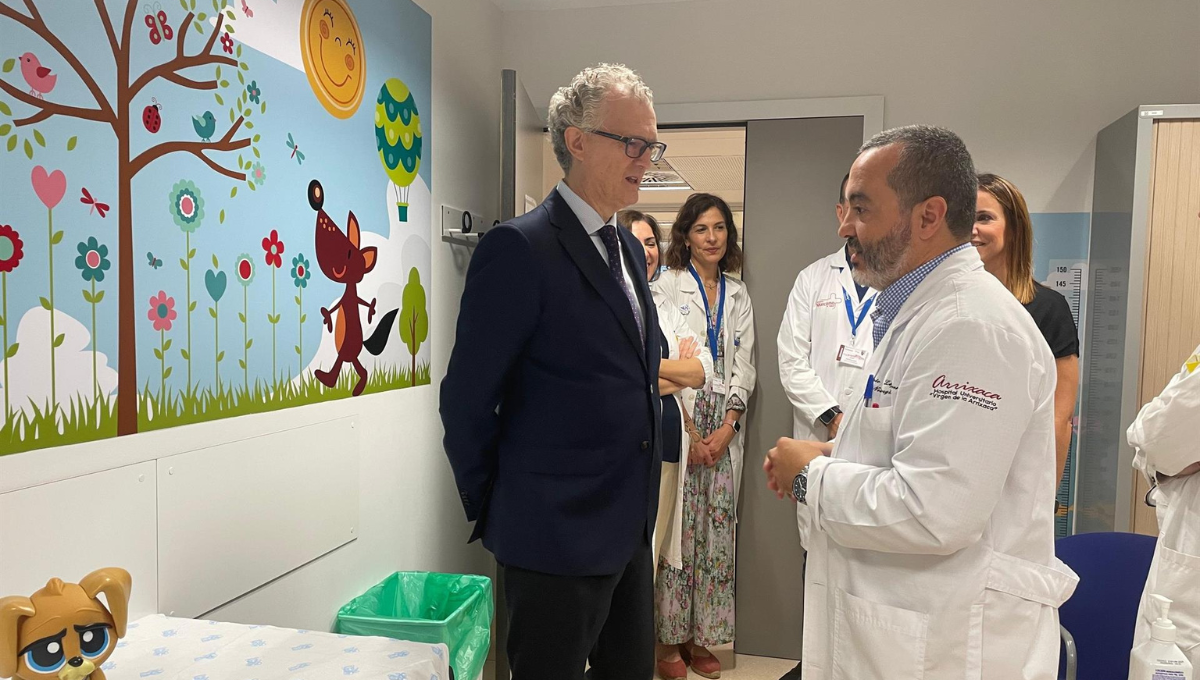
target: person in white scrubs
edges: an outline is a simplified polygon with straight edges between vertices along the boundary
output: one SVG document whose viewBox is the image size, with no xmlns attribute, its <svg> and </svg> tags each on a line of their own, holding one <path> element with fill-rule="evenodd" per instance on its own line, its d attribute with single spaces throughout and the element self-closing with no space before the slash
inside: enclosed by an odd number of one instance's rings
<svg viewBox="0 0 1200 680">
<path fill-rule="evenodd" d="M 946 129 L 913 125 L 883 132 L 865 144 L 850 171 L 846 219 L 862 250 L 853 256 L 855 280 L 880 290 L 872 316 L 873 351 L 862 381 L 842 392 L 853 399 L 835 443 L 781 439 L 764 462 L 769 489 L 808 505 L 812 518 L 805 578 L 803 677 L 807 680 L 960 680 L 964 678 L 1051 680 L 1056 677 L 1059 653 L 1058 607 L 1073 593 L 1078 577 L 1054 555 L 1053 509 L 1046 500 L 1054 490 L 1054 358 L 1028 312 L 984 266 L 969 241 L 975 217 L 977 183 L 972 159 L 961 139 Z"/>
<path fill-rule="evenodd" d="M 1136 451 L 1133 466 L 1147 478 L 1152 487 L 1149 498 L 1156 508 L 1159 536 L 1135 626 L 1134 648 L 1149 639 L 1154 613 L 1149 600 L 1151 594 L 1158 594 L 1173 600 L 1169 616 L 1178 629 L 1176 643 L 1195 667 L 1200 667 L 1200 525 L 1195 521 L 1200 514 L 1200 460 L 1200 446 L 1196 438 L 1200 416 L 1200 347 L 1198 347 L 1161 393 L 1142 408 L 1127 434 L 1128 442 Z"/>
</svg>

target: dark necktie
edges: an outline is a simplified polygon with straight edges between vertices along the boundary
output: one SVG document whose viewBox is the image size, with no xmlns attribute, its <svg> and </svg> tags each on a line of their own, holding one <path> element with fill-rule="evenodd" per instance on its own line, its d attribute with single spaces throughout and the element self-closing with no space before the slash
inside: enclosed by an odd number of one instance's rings
<svg viewBox="0 0 1200 680">
<path fill-rule="evenodd" d="M 631 307 L 643 345 L 645 344 L 645 336 L 641 317 L 639 313 L 639 306 L 633 292 L 627 284 L 622 272 L 621 248 L 615 226 L 607 223 L 599 232 L 608 254 L 608 263 L 610 272 L 622 290 Z"/>
</svg>

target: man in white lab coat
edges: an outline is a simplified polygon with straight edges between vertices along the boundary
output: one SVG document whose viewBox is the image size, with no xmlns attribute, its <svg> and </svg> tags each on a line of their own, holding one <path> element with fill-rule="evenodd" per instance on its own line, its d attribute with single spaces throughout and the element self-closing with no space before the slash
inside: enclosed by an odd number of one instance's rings
<svg viewBox="0 0 1200 680">
<path fill-rule="evenodd" d="M 1161 394 L 1145 405 L 1128 431 L 1128 441 L 1136 450 L 1133 466 L 1144 474 L 1153 487 L 1151 497 L 1155 505 L 1160 532 L 1152 565 L 1147 580 L 1135 629 L 1134 647 L 1149 639 L 1153 614 L 1148 601 L 1149 595 L 1158 594 L 1173 600 L 1169 615 L 1177 628 L 1177 643 L 1195 667 L 1200 667 L 1200 528 L 1194 520 L 1200 513 L 1200 460 L 1200 446 L 1197 442 L 1197 422 L 1200 417 L 1200 346 L 1168 384 Z"/>
<path fill-rule="evenodd" d="M 1044 501 L 1054 490 L 1054 358 L 1028 313 L 984 267 L 969 241 L 975 215 L 976 180 L 972 160 L 960 138 L 945 129 L 915 126 L 882 132 L 864 145 L 850 172 L 846 220 L 862 250 L 853 256 L 855 280 L 880 290 L 872 316 L 873 351 L 860 384 L 844 389 L 840 398 L 854 397 L 835 444 L 782 439 L 763 462 L 772 489 L 808 505 L 812 518 L 805 586 L 803 677 L 809 680 L 852 678 L 859 680 L 946 679 L 1053 680 L 1059 652 L 1058 608 L 1073 592 L 1078 578 L 1054 556 L 1053 511 Z"/>
<path fill-rule="evenodd" d="M 780 376 L 783 387 L 793 407 L 793 438 L 800 440 L 828 441 L 835 438 L 849 402 L 838 398 L 844 390 L 860 379 L 873 347 L 868 315 L 878 291 L 853 281 L 851 256 L 858 251 L 858 243 L 847 225 L 843 226 L 843 216 L 848 207 L 845 190 L 849 177 L 848 173 L 841 182 L 839 200 L 835 210 L 839 225 L 839 236 L 847 240 L 843 247 L 803 269 L 796 278 L 777 337 Z M 810 516 L 807 506 L 797 503 L 797 519 L 802 546 L 807 546 Z M 798 665 L 779 680 L 798 680 L 801 676 L 802 664 Z"/>
</svg>

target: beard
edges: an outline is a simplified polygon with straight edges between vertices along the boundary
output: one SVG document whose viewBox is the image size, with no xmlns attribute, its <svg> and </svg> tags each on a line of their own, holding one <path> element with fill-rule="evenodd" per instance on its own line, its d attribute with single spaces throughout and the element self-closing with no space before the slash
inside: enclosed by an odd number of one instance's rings
<svg viewBox="0 0 1200 680">
<path fill-rule="evenodd" d="M 911 224 L 903 217 L 886 236 L 871 244 L 863 244 L 856 238 L 848 239 L 848 247 L 851 253 L 858 255 L 858 263 L 852 271 L 852 277 L 856 283 L 881 291 L 887 288 L 904 274 L 903 270 L 911 244 Z"/>
</svg>

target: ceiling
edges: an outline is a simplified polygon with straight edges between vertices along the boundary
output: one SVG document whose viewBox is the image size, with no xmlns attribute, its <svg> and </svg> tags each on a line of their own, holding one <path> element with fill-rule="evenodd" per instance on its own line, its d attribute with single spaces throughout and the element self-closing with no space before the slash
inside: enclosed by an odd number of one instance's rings
<svg viewBox="0 0 1200 680">
<path fill-rule="evenodd" d="M 492 0 L 493 4 L 506 11 L 529 10 L 579 9 L 586 8 L 623 6 L 688 1 L 686 0 Z"/>
</svg>

